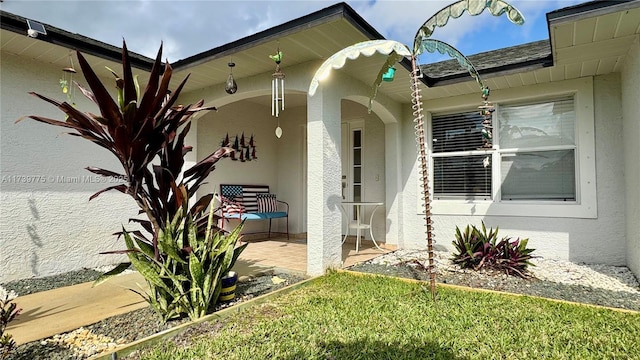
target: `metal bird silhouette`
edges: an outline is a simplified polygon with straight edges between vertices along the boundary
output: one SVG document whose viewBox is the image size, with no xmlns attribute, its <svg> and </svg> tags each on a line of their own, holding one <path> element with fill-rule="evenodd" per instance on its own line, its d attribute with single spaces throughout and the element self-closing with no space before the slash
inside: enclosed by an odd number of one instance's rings
<svg viewBox="0 0 640 360">
<path fill-rule="evenodd" d="M 276 64 L 280 64 L 282 60 L 283 56 L 283 55 L 282 51 L 278 51 L 275 55 L 269 55 L 269 56 L 272 60 L 276 62 Z"/>
</svg>

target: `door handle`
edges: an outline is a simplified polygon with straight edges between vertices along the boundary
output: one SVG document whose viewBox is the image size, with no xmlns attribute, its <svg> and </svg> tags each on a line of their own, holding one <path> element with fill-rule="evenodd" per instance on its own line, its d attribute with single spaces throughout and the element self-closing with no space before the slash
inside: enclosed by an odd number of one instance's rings
<svg viewBox="0 0 640 360">
<path fill-rule="evenodd" d="M 345 196 L 344 192 L 346 187 L 347 187 L 347 186 L 346 182 L 342 182 L 342 199 L 344 200 L 346 199 Z"/>
</svg>

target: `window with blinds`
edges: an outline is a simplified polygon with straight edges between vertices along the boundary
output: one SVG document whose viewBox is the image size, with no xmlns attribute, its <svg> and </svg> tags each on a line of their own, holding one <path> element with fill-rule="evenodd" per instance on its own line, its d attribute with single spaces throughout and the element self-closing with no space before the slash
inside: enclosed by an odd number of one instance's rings
<svg viewBox="0 0 640 360">
<path fill-rule="evenodd" d="M 501 200 L 533 200 L 576 201 L 576 143 L 575 127 L 576 119 L 573 96 L 560 99 L 530 104 L 500 106 L 498 114 L 500 149 Z"/>
<path fill-rule="evenodd" d="M 481 131 L 483 118 L 478 111 L 432 116 L 432 124 L 433 174 L 434 172 L 433 190 L 434 198 L 474 198 L 491 199 L 491 179 L 492 173 L 489 156 L 484 149 L 479 151 L 483 144 L 483 140 Z"/>
<path fill-rule="evenodd" d="M 432 116 L 433 195 L 435 199 L 457 198 L 490 200 L 492 195 L 492 175 L 500 183 L 499 195 L 501 201 L 532 200 L 559 201 L 576 201 L 576 119 L 574 97 L 568 96 L 557 99 L 523 104 L 498 106 L 494 116 L 494 141 L 496 145 L 496 163 L 492 163 L 492 155 L 482 148 L 483 141 L 481 132 L 483 117 L 476 111 Z"/>
</svg>

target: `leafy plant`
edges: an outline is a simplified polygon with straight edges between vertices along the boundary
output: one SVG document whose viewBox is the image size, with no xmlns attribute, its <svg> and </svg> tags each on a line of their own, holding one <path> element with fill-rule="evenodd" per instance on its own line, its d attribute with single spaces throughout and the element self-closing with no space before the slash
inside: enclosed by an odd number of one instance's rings
<svg viewBox="0 0 640 360">
<path fill-rule="evenodd" d="M 532 257 L 532 253 L 535 249 L 527 249 L 528 239 L 518 239 L 512 242 L 510 237 L 505 237 L 498 241 L 498 227 L 494 231 L 491 227 L 488 232 L 483 221 L 480 229 L 473 225 L 467 225 L 462 233 L 456 226 L 456 237 L 453 243 L 455 250 L 452 260 L 463 268 L 472 268 L 476 270 L 483 268 L 491 268 L 505 272 L 510 275 L 516 275 L 524 278 L 527 277 L 526 269 L 528 265 L 534 265 L 529 261 Z"/>
<path fill-rule="evenodd" d="M 184 313 L 192 316 L 203 316 L 201 301 L 216 302 L 216 290 L 217 279 L 245 247 L 230 252 L 229 248 L 236 245 L 239 233 L 224 234 L 216 225 L 219 217 L 213 214 L 213 194 L 207 194 L 195 200 L 196 192 L 207 177 L 214 169 L 217 162 L 232 150 L 223 146 L 182 173 L 185 156 L 192 148 L 183 144 L 190 128 L 192 115 L 202 110 L 215 110 L 215 107 L 203 107 L 204 99 L 193 105 L 174 105 L 189 76 L 187 76 L 172 93 L 168 90 L 173 70 L 168 62 L 161 73 L 162 44 L 153 64 L 145 90 L 141 94 L 138 80 L 133 74 L 126 44 L 123 40 L 122 57 L 122 78 L 114 70 L 108 69 L 115 77 L 117 96 L 115 101 L 81 53 L 77 52 L 78 61 L 89 88 L 73 82 L 83 94 L 98 106 L 100 114 L 83 113 L 67 102 L 63 102 L 32 92 L 31 94 L 56 106 L 68 116 L 62 121 L 33 115 L 28 117 L 37 121 L 74 130 L 69 134 L 84 138 L 104 148 L 116 156 L 122 165 L 122 173 L 95 167 L 86 167 L 88 171 L 101 176 L 124 179 L 124 183 L 105 188 L 92 195 L 90 200 L 107 191 L 116 190 L 132 197 L 147 219 L 130 219 L 147 232 L 122 230 L 128 250 L 104 253 L 126 253 L 134 266 L 145 278 L 152 290 L 147 299 L 167 319 Z M 130 263 L 123 263 L 99 279 L 97 283 L 126 269 Z M 202 275 L 211 285 L 203 284 Z M 210 207 L 209 218 L 204 210 Z M 186 293 L 193 302 L 186 302 Z M 224 262 L 217 259 L 223 253 Z"/>
<path fill-rule="evenodd" d="M 154 260 L 154 250 L 146 244 L 133 238 L 130 233 L 123 230 L 124 239 L 128 250 L 126 252 L 132 264 L 147 280 L 150 289 L 144 294 L 140 293 L 163 317 L 164 322 L 186 313 L 193 321 L 205 315 L 210 307 L 218 298 L 221 287 L 221 279 L 233 266 L 238 257 L 248 244 L 236 247 L 242 226 L 238 226 L 230 233 L 207 231 L 204 236 L 197 236 L 197 225 L 192 214 L 187 211 L 186 201 L 173 219 L 160 234 L 158 241 L 159 248 L 166 257 L 163 262 Z M 213 207 L 210 207 L 207 230 L 213 228 Z M 101 282 L 113 274 L 109 274 L 97 281 Z"/>
<path fill-rule="evenodd" d="M 17 308 L 17 305 L 14 301 L 17 296 L 14 291 L 7 292 L 7 290 L 0 286 L 0 359 L 6 359 L 11 354 L 15 347 L 15 342 L 10 334 L 4 332 L 9 323 L 15 319 L 22 310 Z"/>
</svg>

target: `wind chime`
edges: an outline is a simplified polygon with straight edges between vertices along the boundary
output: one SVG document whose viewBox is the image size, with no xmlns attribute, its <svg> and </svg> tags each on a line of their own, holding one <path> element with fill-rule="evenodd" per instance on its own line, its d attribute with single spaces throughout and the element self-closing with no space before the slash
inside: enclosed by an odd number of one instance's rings
<svg viewBox="0 0 640 360">
<path fill-rule="evenodd" d="M 69 60 L 70 66 L 62 69 L 63 75 L 59 82 L 62 92 L 67 95 L 67 98 L 70 103 L 75 106 L 75 101 L 74 103 L 75 95 L 75 87 L 73 87 L 73 74 L 77 73 L 74 67 L 73 61 L 71 53 L 69 53 Z"/>
<path fill-rule="evenodd" d="M 478 150 L 489 150 L 493 148 L 492 139 L 492 115 L 495 111 L 495 108 L 492 103 L 488 101 L 490 93 L 489 87 L 485 86 L 482 90 L 482 94 L 483 104 L 477 108 L 480 108 L 480 113 L 483 117 L 482 127 L 483 146 Z M 483 160 L 483 165 L 486 169 L 490 164 L 490 154 Z"/>
<path fill-rule="evenodd" d="M 279 121 L 279 113 L 285 109 L 285 97 L 284 84 L 285 74 L 281 71 L 280 64 L 282 60 L 283 54 L 278 47 L 276 55 L 268 55 L 276 63 L 276 67 L 275 71 L 272 75 L 272 87 L 271 110 L 271 115 L 278 118 L 278 124 L 274 134 L 279 138 L 282 136 L 282 130 Z"/>
<path fill-rule="evenodd" d="M 236 135 L 235 139 L 233 144 L 231 146 L 230 140 L 228 132 L 225 137 L 221 142 L 221 146 L 226 147 L 230 146 L 233 150 L 228 154 L 223 157 L 230 157 L 234 161 L 240 160 L 242 162 L 257 160 L 256 151 L 256 147 L 254 138 L 253 133 L 247 143 L 245 136 L 244 131 L 241 136 Z M 238 157 L 236 157 L 236 153 L 240 153 Z"/>
</svg>

